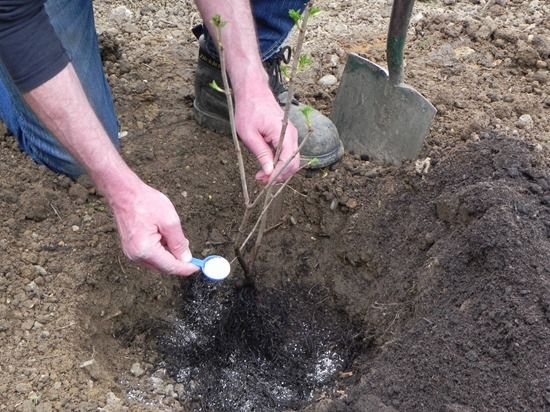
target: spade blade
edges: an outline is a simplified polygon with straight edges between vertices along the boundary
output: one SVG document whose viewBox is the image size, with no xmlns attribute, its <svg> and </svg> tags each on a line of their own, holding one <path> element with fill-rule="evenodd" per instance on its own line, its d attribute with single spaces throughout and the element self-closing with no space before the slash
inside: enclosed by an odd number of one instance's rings
<svg viewBox="0 0 550 412">
<path fill-rule="evenodd" d="M 348 58 L 334 104 L 331 117 L 337 128 L 347 151 L 362 155 L 368 155 L 371 159 L 393 164 L 399 164 L 404 160 L 416 158 L 422 147 L 423 143 L 436 112 L 435 107 L 415 89 L 404 84 L 392 85 L 386 70 L 380 66 L 355 54 L 350 54 Z"/>
</svg>

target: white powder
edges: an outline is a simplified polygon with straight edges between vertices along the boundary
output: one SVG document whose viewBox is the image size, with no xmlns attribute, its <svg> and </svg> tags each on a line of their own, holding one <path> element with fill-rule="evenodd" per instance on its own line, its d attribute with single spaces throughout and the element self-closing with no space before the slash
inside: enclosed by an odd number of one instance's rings
<svg viewBox="0 0 550 412">
<path fill-rule="evenodd" d="M 220 280 L 224 279 L 229 275 L 231 268 L 229 262 L 224 258 L 220 256 L 216 256 L 211 258 L 206 261 L 204 265 L 203 272 L 208 278 L 215 280 Z"/>
</svg>

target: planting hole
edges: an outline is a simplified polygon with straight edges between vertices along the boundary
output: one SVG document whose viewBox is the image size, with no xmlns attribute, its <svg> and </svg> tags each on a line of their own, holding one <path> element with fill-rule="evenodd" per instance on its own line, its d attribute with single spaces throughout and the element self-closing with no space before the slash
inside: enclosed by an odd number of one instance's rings
<svg viewBox="0 0 550 412">
<path fill-rule="evenodd" d="M 257 290 L 251 287 L 236 288 L 233 282 L 212 283 L 200 278 L 195 278 L 187 283 L 182 293 L 181 309 L 156 330 L 153 338 L 161 360 L 158 367 L 165 369 L 172 378 L 185 386 L 185 399 L 179 399 L 197 410 L 233 411 L 272 410 L 302 407 L 313 401 L 321 392 L 328 393 L 334 390 L 334 382 L 340 372 L 347 368 L 356 354 L 360 338 L 353 323 L 345 313 L 331 306 L 331 297 L 320 287 L 293 287 L 286 290 L 267 289 Z"/>
</svg>

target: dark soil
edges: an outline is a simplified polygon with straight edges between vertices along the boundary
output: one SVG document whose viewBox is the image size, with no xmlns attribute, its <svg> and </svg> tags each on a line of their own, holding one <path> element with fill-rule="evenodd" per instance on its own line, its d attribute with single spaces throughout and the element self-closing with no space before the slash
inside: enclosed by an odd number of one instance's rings
<svg viewBox="0 0 550 412">
<path fill-rule="evenodd" d="M 349 158 L 332 172 L 333 179 L 324 183 L 312 178 L 301 179 L 299 188 L 308 198 L 287 205 L 286 211 L 302 223 L 270 233 L 264 257 L 260 261 L 260 290 L 253 292 L 227 283 L 222 286 L 198 280 L 184 283 L 181 308 L 156 324 L 157 364 L 186 386 L 190 410 L 282 410 L 310 404 L 308 411 L 440 410 L 444 411 L 541 410 L 549 409 L 550 313 L 550 179 L 547 159 L 534 145 L 488 134 L 480 140 L 455 149 L 437 161 L 427 175 L 419 175 L 409 167 L 388 170 L 364 184 L 369 163 Z M 311 382 L 307 378 L 325 350 L 336 343 L 339 363 L 326 382 Z M 283 257 L 287 263 L 280 274 L 267 269 Z M 358 207 L 344 206 L 359 195 L 364 203 Z M 298 354 L 289 349 L 288 344 L 297 344 Z M 331 211 L 334 198 L 341 205 Z M 292 245 L 281 250 L 275 245 Z"/>
<path fill-rule="evenodd" d="M 363 291 L 371 305 L 366 309 L 366 330 L 373 332 L 379 349 L 362 362 L 355 363 L 363 373 L 361 381 L 348 398 L 336 403 L 342 411 L 365 410 L 361 400 L 374 396 L 399 410 L 489 411 L 494 410 L 548 410 L 550 406 L 550 351 L 547 343 L 550 338 L 550 211 L 548 162 L 528 144 L 492 136 L 453 151 L 439 161 L 426 179 L 402 175 L 395 181 L 395 193 L 376 209 L 377 192 L 384 192 L 384 184 L 372 183 L 370 191 L 370 211 L 347 230 L 369 246 L 358 270 L 371 275 Z"/>
<path fill-rule="evenodd" d="M 339 313 L 331 308 L 331 297 L 316 287 L 304 288 L 296 285 L 286 290 L 269 289 L 260 291 L 251 286 L 236 288 L 233 282 L 211 283 L 199 278 L 189 283 L 182 298 L 182 311 L 176 319 L 168 319 L 165 326 L 155 330 L 156 349 L 160 352 L 161 363 L 178 383 L 182 383 L 188 392 L 188 402 L 191 410 L 234 411 L 272 411 L 302 407 L 312 402 L 322 391 L 335 395 L 330 385 L 340 373 L 350 366 L 361 340 L 361 335 L 343 312 Z"/>
</svg>

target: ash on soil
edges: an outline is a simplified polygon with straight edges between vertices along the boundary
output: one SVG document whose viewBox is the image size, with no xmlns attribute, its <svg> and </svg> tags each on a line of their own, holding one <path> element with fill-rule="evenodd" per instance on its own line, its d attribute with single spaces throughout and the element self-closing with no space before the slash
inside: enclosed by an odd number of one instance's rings
<svg viewBox="0 0 550 412">
<path fill-rule="evenodd" d="M 330 306 L 330 297 L 318 293 L 318 288 L 293 287 L 292 290 L 259 289 L 249 286 L 236 288 L 233 282 L 213 283 L 197 278 L 186 284 L 180 313 L 156 331 L 157 346 L 162 360 L 161 364 L 176 381 L 184 385 L 187 392 L 187 401 L 192 410 L 213 411 L 278 411 L 289 408 L 298 408 L 312 402 L 316 391 L 330 392 L 333 388 L 332 384 L 339 372 L 350 366 L 361 338 L 347 314 Z"/>
</svg>

